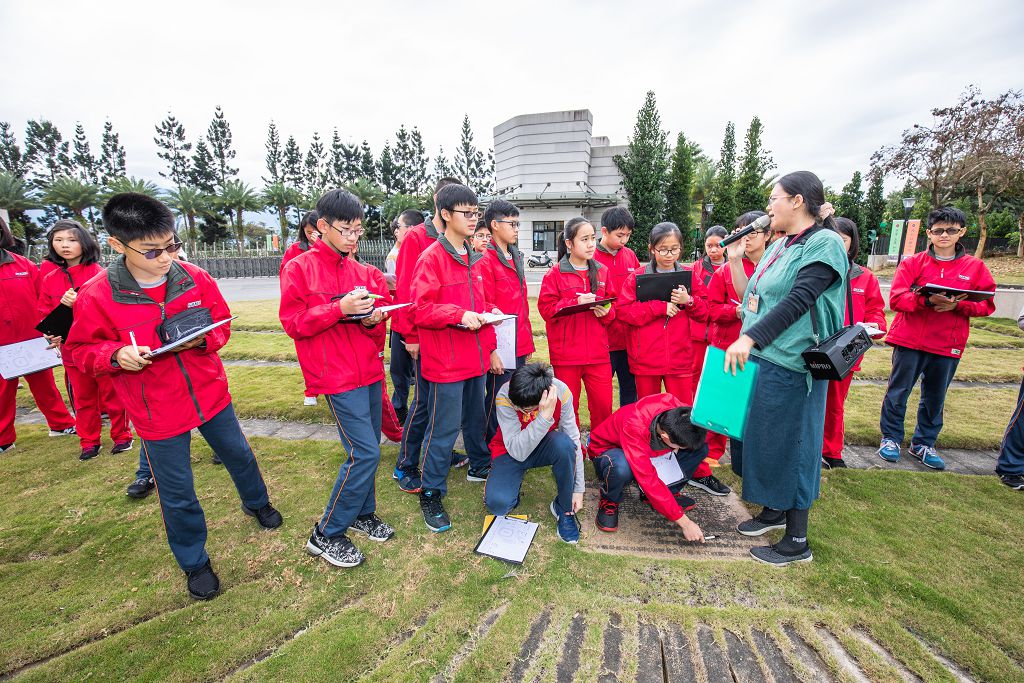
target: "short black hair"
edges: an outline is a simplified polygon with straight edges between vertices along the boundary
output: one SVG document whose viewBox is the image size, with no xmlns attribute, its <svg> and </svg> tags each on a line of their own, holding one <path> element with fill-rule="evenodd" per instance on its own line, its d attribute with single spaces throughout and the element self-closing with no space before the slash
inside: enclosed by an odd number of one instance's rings
<svg viewBox="0 0 1024 683">
<path fill-rule="evenodd" d="M 967 218 L 963 211 L 957 208 L 950 206 L 945 206 L 933 210 L 929 214 L 927 220 L 927 228 L 929 229 L 934 225 L 938 223 L 946 223 L 958 225 L 962 228 L 966 228 L 967 224 Z"/>
<path fill-rule="evenodd" d="M 330 224 L 337 220 L 348 222 L 364 218 L 363 203 L 352 193 L 344 189 L 336 188 L 325 193 L 318 201 L 316 205 L 316 210 L 320 217 Z"/>
<path fill-rule="evenodd" d="M 299 225 L 299 233 L 298 238 L 301 244 L 307 248 L 310 246 L 305 230 L 307 226 L 311 225 L 315 227 L 319 217 L 318 211 L 312 210 L 305 213 L 302 218 Z"/>
<path fill-rule="evenodd" d="M 466 186 L 461 184 L 450 184 L 442 187 L 437 194 L 436 206 L 439 216 L 444 224 L 444 220 L 440 212 L 444 210 L 453 211 L 458 205 L 465 205 L 478 206 L 478 197 L 473 190 Z"/>
<path fill-rule="evenodd" d="M 157 199 L 141 193 L 128 192 L 113 195 L 102 209 L 103 225 L 110 235 L 125 244 L 135 240 L 151 237 L 162 238 L 175 233 L 175 219 L 170 209 Z"/>
<path fill-rule="evenodd" d="M 690 418 L 692 410 L 690 406 L 682 406 L 660 413 L 655 419 L 656 428 L 666 433 L 671 442 L 680 446 L 687 450 L 694 450 L 705 442 L 706 430 L 693 424 Z"/>
<path fill-rule="evenodd" d="M 527 363 L 514 371 L 508 383 L 508 393 L 510 401 L 519 408 L 530 408 L 538 405 L 542 395 L 553 383 L 554 375 L 551 366 L 542 362 Z"/>
<path fill-rule="evenodd" d="M 485 212 L 483 220 L 489 228 L 492 221 L 510 217 L 518 217 L 520 214 L 519 208 L 509 201 L 501 199 L 496 199 L 489 204 Z"/>
<path fill-rule="evenodd" d="M 768 215 L 763 211 L 757 210 L 753 210 L 744 213 L 737 217 L 734 224 L 734 230 L 745 227 L 763 216 Z M 764 231 L 768 231 L 767 227 Z"/>
<path fill-rule="evenodd" d="M 56 222 L 51 228 L 47 235 L 48 252 L 45 259 L 63 267 L 67 266 L 66 260 L 58 254 L 53 247 L 53 238 L 55 233 L 63 231 L 72 231 L 79 242 L 82 250 L 80 265 L 89 265 L 97 263 L 100 259 L 101 253 L 100 248 L 95 238 L 78 221 L 63 219 Z"/>
<path fill-rule="evenodd" d="M 451 185 L 457 185 L 462 184 L 462 180 L 449 176 L 440 178 L 435 185 L 434 192 L 435 195 L 439 193 L 442 188 Z"/>
<path fill-rule="evenodd" d="M 475 233 L 482 230 L 486 230 L 490 233 L 490 227 L 488 223 L 482 218 L 478 220 L 474 230 Z"/>
<path fill-rule="evenodd" d="M 411 227 L 422 224 L 426 221 L 424 215 L 421 211 L 414 209 L 405 209 L 397 218 L 407 227 Z"/>
<path fill-rule="evenodd" d="M 607 209 L 602 215 L 601 220 L 601 227 L 605 228 L 610 232 L 622 228 L 626 228 L 632 231 L 635 227 L 635 219 L 628 209 L 624 207 L 618 206 Z"/>
<path fill-rule="evenodd" d="M 16 246 L 16 241 L 10 229 L 1 215 L 0 218 L 0 249 L 10 250 Z"/>
<path fill-rule="evenodd" d="M 704 237 L 705 241 L 708 237 L 716 236 L 722 238 L 727 237 L 728 232 L 723 226 L 719 225 L 715 225 L 708 228 L 705 233 Z"/>
<path fill-rule="evenodd" d="M 848 257 L 851 265 L 856 258 L 859 252 L 859 232 L 858 227 L 854 221 L 844 217 L 835 217 L 834 219 L 836 232 L 840 234 L 849 237 L 851 242 L 848 251 Z"/>
</svg>

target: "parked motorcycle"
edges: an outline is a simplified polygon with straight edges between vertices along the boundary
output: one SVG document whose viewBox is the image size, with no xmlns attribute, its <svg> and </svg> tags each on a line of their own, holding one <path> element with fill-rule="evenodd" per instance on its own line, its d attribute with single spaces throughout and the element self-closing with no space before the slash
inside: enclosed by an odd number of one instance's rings
<svg viewBox="0 0 1024 683">
<path fill-rule="evenodd" d="M 540 256 L 535 254 L 530 256 L 528 259 L 528 265 L 532 268 L 549 268 L 555 263 L 545 250 Z"/>
</svg>

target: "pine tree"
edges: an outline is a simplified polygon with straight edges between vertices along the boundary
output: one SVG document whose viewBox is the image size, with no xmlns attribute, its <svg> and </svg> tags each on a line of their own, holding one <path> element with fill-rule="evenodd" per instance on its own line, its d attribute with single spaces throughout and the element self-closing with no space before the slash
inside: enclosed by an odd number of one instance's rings
<svg viewBox="0 0 1024 683">
<path fill-rule="evenodd" d="M 456 175 L 456 171 L 449 163 L 442 147 L 441 147 L 435 161 L 433 174 L 431 178 L 431 184 L 435 184 L 439 179 L 446 177 L 452 177 Z"/>
<path fill-rule="evenodd" d="M 756 115 L 752 120 L 746 134 L 743 154 L 740 160 L 740 167 L 736 185 L 736 214 L 754 210 L 761 210 L 767 202 L 767 195 L 764 190 L 765 178 L 768 171 L 775 167 L 770 154 L 763 147 L 761 138 L 763 131 L 763 125 Z"/>
<path fill-rule="evenodd" d="M 11 125 L 3 120 L 0 124 L 0 169 L 18 179 L 24 179 L 28 171 L 27 161 L 23 156 L 15 136 L 11 130 Z"/>
<path fill-rule="evenodd" d="M 630 209 L 636 221 L 636 227 L 630 240 L 632 244 L 646 247 L 652 227 L 661 220 L 665 210 L 665 188 L 669 162 L 669 146 L 667 142 L 667 133 L 662 129 L 654 91 L 648 91 L 643 105 L 639 111 L 633 132 L 624 155 L 617 155 L 614 159 L 621 174 Z"/>
<path fill-rule="evenodd" d="M 39 121 L 31 120 L 27 123 L 25 142 L 25 162 L 31 173 L 31 179 L 37 188 L 41 189 L 63 175 L 71 175 L 73 170 L 69 153 L 70 147 L 69 143 L 64 141 L 60 132 L 52 122 L 41 118 Z"/>
<path fill-rule="evenodd" d="M 489 194 L 493 187 L 493 162 L 489 163 L 482 152 L 475 146 L 473 132 L 467 113 L 463 118 L 460 143 L 455 155 L 453 168 L 456 172 L 456 177 L 460 177 L 466 185 L 472 189 L 479 195 Z"/>
<path fill-rule="evenodd" d="M 158 157 L 164 160 L 167 165 L 167 172 L 162 171 L 158 172 L 162 177 L 169 178 L 176 186 L 181 187 L 188 184 L 189 178 L 190 162 L 188 154 L 192 148 L 192 144 L 186 141 L 184 126 L 169 112 L 167 117 L 155 127 L 157 135 L 154 140 L 159 149 Z"/>
<path fill-rule="evenodd" d="M 264 182 L 268 184 L 282 183 L 283 175 L 281 170 L 283 159 L 281 148 L 279 134 L 276 125 L 273 120 L 269 123 L 267 139 L 265 144 L 267 152 L 265 159 L 267 169 L 269 176 L 263 178 Z"/>
<path fill-rule="evenodd" d="M 293 136 L 289 136 L 284 149 L 282 165 L 282 178 L 284 183 L 297 190 L 303 189 L 303 177 L 302 158 L 301 151 Z"/>
<path fill-rule="evenodd" d="M 360 151 L 360 166 L 359 175 L 372 183 L 377 183 L 376 166 L 375 160 L 370 146 L 366 140 L 361 142 Z"/>
<path fill-rule="evenodd" d="M 76 122 L 75 135 L 73 143 L 74 153 L 72 159 L 77 175 L 82 181 L 94 184 L 98 183 L 97 161 L 91 152 L 89 143 L 84 131 L 84 127 L 80 122 Z"/>
<path fill-rule="evenodd" d="M 327 166 L 330 185 L 336 187 L 342 185 L 345 181 L 346 167 L 345 146 L 341 139 L 337 128 L 335 128 L 332 135 L 329 156 L 329 160 Z"/>
<path fill-rule="evenodd" d="M 105 184 L 116 178 L 126 176 L 126 155 L 124 147 L 120 144 L 119 135 L 115 133 L 111 122 L 107 120 L 104 124 L 104 128 L 101 143 L 101 152 L 98 162 L 98 173 L 101 184 Z"/>
<path fill-rule="evenodd" d="M 738 214 L 736 195 L 736 153 L 735 128 L 732 122 L 728 121 L 721 151 L 720 159 L 716 165 L 715 181 L 713 185 L 711 198 L 714 208 L 708 219 L 709 224 L 728 226 L 733 223 Z"/>
<path fill-rule="evenodd" d="M 323 189 L 327 181 L 326 177 L 326 151 L 318 133 L 314 131 L 312 139 L 305 158 L 304 166 L 305 186 L 308 194 L 312 194 Z"/>
<path fill-rule="evenodd" d="M 361 170 L 361 155 L 360 148 L 354 144 L 344 144 L 342 150 L 344 161 L 343 170 L 342 174 L 339 178 L 339 184 L 346 185 L 353 182 L 360 176 Z"/>
<path fill-rule="evenodd" d="M 204 139 L 200 138 L 196 143 L 189 172 L 189 185 L 205 194 L 212 195 L 216 192 L 217 176 L 214 167 L 214 161 Z"/>
<path fill-rule="evenodd" d="M 378 168 L 382 185 L 387 192 L 396 192 L 404 195 L 410 191 L 409 176 L 412 163 L 412 151 L 410 145 L 410 135 L 403 124 L 397 132 L 394 150 L 390 151 L 388 161 L 393 163 L 394 169 L 393 178 L 386 177 L 383 167 L 385 161 L 384 150 L 382 152 Z M 385 146 L 385 151 L 389 151 L 389 147 Z M 389 179 L 392 183 L 389 189 Z"/>
<path fill-rule="evenodd" d="M 860 226 L 862 222 L 861 216 L 862 212 L 862 205 L 864 198 L 864 194 L 861 188 L 862 180 L 861 172 L 857 171 L 853 175 L 851 181 L 842 188 L 842 192 L 834 208 L 837 216 L 848 218 Z"/>
<path fill-rule="evenodd" d="M 418 195 L 427 194 L 431 189 L 428 169 L 430 160 L 426 152 L 421 133 L 418 128 L 414 127 L 411 132 L 410 141 L 411 156 L 407 176 L 409 192 Z"/>
<path fill-rule="evenodd" d="M 675 149 L 672 158 L 665 194 L 666 202 L 665 219 L 678 225 L 683 235 L 683 254 L 689 254 L 692 248 L 693 234 L 693 224 L 691 208 L 691 199 L 694 176 L 694 163 L 693 148 L 681 131 L 677 137 Z"/>
<path fill-rule="evenodd" d="M 210 153 L 214 161 L 213 167 L 218 186 L 223 188 L 227 182 L 237 175 L 238 169 L 230 166 L 231 160 L 235 158 L 236 153 L 232 148 L 232 133 L 221 107 L 217 105 L 215 109 L 214 117 L 208 127 L 206 137 L 209 144 Z"/>
<path fill-rule="evenodd" d="M 390 147 L 390 143 L 386 142 L 382 151 L 377 167 L 377 176 L 385 193 L 392 194 L 399 191 L 398 185 L 401 181 L 399 177 L 399 169 L 393 157 Z"/>
<path fill-rule="evenodd" d="M 880 170 L 873 168 L 869 173 L 870 182 L 862 208 L 862 220 L 859 224 L 862 234 L 861 254 L 866 262 L 866 258 L 870 251 L 869 240 L 864 239 L 869 231 L 874 230 L 877 234 L 881 234 L 881 224 L 884 219 L 885 207 L 884 187 L 882 174 Z"/>
</svg>

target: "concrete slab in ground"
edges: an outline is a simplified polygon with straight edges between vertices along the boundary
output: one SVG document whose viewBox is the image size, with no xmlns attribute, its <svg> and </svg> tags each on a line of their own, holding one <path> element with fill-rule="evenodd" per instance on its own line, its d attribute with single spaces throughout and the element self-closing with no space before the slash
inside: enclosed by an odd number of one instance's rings
<svg viewBox="0 0 1024 683">
<path fill-rule="evenodd" d="M 937 472 L 925 466 L 904 448 L 898 463 L 890 463 L 881 459 L 877 453 L 877 446 L 857 446 L 845 445 L 842 455 L 848 466 L 859 469 L 895 469 L 907 471 Z M 945 462 L 947 471 L 962 474 L 985 475 L 994 475 L 998 452 L 939 448 L 938 452 Z"/>
</svg>

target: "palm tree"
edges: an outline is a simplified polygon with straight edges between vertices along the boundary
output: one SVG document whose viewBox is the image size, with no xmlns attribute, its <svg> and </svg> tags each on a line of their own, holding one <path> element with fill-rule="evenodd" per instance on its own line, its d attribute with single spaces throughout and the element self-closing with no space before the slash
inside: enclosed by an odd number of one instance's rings
<svg viewBox="0 0 1024 683">
<path fill-rule="evenodd" d="M 344 187 L 361 200 L 366 207 L 375 207 L 380 205 L 386 197 L 385 193 L 373 182 L 365 178 L 361 177 L 350 183 Z"/>
<path fill-rule="evenodd" d="M 235 219 L 235 229 L 240 255 L 244 254 L 245 242 L 245 225 L 243 219 L 244 211 L 257 211 L 263 209 L 264 205 L 260 197 L 248 184 L 236 179 L 228 181 L 224 184 L 217 200 L 218 204 L 233 214 Z"/>
<path fill-rule="evenodd" d="M 12 174 L 0 171 L 0 209 L 5 209 L 11 214 L 39 208 L 39 204 L 36 200 L 33 190 L 24 180 Z"/>
<path fill-rule="evenodd" d="M 45 189 L 43 197 L 44 203 L 54 205 L 68 209 L 82 225 L 89 224 L 84 215 L 85 210 L 98 204 L 100 196 L 100 186 L 69 176 L 60 176 L 48 185 Z"/>
<path fill-rule="evenodd" d="M 715 168 L 714 163 L 705 158 L 698 161 L 695 169 L 693 183 L 692 200 L 698 203 L 700 214 L 700 226 L 702 230 L 707 228 L 706 222 L 707 218 L 707 214 L 705 207 L 707 201 L 711 199 L 713 189 L 715 174 Z"/>
<path fill-rule="evenodd" d="M 113 179 L 106 184 L 102 193 L 101 199 L 104 204 L 111 196 L 121 193 L 137 193 L 146 195 L 157 199 L 161 198 L 163 191 L 154 183 L 133 177 L 122 176 Z"/>
<path fill-rule="evenodd" d="M 299 205 L 303 200 L 300 192 L 280 182 L 275 182 L 265 187 L 262 196 L 262 200 L 267 208 L 277 210 L 279 218 L 282 250 L 287 242 L 289 230 L 287 212 L 290 207 Z"/>
<path fill-rule="evenodd" d="M 186 220 L 186 237 L 193 243 L 198 239 L 198 232 L 196 228 L 196 217 L 209 207 L 210 201 L 209 197 L 196 188 L 187 186 L 181 186 L 174 190 L 170 191 L 165 199 L 170 207 Z"/>
</svg>

